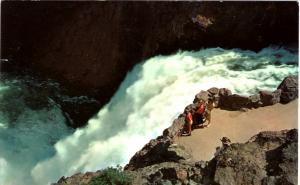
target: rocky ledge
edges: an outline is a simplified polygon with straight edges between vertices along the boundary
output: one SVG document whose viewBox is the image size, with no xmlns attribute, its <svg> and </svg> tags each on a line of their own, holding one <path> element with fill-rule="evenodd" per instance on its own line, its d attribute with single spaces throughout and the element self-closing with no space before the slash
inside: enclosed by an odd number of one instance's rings
<svg viewBox="0 0 300 185">
<path fill-rule="evenodd" d="M 169 151 L 169 154 L 173 161 L 169 160 L 162 160 L 156 163 L 132 170 L 125 170 L 124 172 L 132 177 L 132 184 L 195 184 L 217 184 L 224 185 L 251 184 L 255 185 L 260 184 L 264 185 L 287 184 L 297 184 L 297 163 L 298 165 L 297 151 L 298 133 L 297 129 L 273 132 L 269 131 L 260 133 L 254 136 L 246 143 L 234 143 L 229 145 L 225 145 L 217 151 L 214 158 L 209 161 L 205 161 L 191 162 L 189 157 L 183 149 L 174 144 L 169 148 L 174 148 L 173 153 Z M 67 178 L 63 177 L 54 185 L 83 185 L 88 184 L 95 177 L 101 175 L 102 171 L 98 171 L 94 173 L 77 174 Z"/>
<path fill-rule="evenodd" d="M 185 113 L 191 110 L 195 111 L 198 103 L 201 100 L 207 101 L 210 97 L 215 102 L 215 107 L 226 110 L 235 110 L 246 111 L 249 109 L 256 108 L 273 105 L 277 103 L 288 103 L 294 99 L 298 98 L 298 76 L 288 76 L 282 81 L 274 92 L 262 90 L 257 94 L 249 96 L 244 96 L 236 94 L 232 94 L 231 90 L 224 88 L 211 88 L 206 91 L 200 91 L 195 97 L 193 103 L 184 108 L 184 112 L 178 118 L 174 120 L 173 124 L 168 128 L 164 130 L 163 135 L 163 139 L 171 139 L 178 134 L 178 132 L 183 126 L 185 122 Z M 161 137 L 157 139 L 162 139 Z"/>
<path fill-rule="evenodd" d="M 224 88 L 211 88 L 206 91 L 202 91 L 197 94 L 192 104 L 187 106 L 182 114 L 175 120 L 171 126 L 163 131 L 163 135 L 157 138 L 152 140 L 133 156 L 130 161 L 125 167 L 125 172 L 133 176 L 133 184 L 239 184 L 275 184 L 297 184 L 297 153 L 298 131 L 295 129 L 276 132 L 262 132 L 254 136 L 247 142 L 243 144 L 237 143 L 225 145 L 217 150 L 214 158 L 209 161 L 193 161 L 189 152 L 185 148 L 174 143 L 174 139 L 183 127 L 185 123 L 185 113 L 192 109 L 196 109 L 197 103 L 201 100 L 207 101 L 209 98 L 213 99 L 217 107 L 228 110 L 238 110 L 245 111 L 248 109 L 272 105 L 278 103 L 287 103 L 298 98 L 298 76 L 289 76 L 284 79 L 275 91 L 259 91 L 257 95 L 245 96 L 234 94 L 228 89 Z M 95 173 L 78 174 L 68 178 L 63 177 L 58 181 L 57 185 L 68 184 L 87 184 L 95 176 L 101 174 L 101 170 Z"/>
<path fill-rule="evenodd" d="M 288 131 L 286 130 L 278 132 L 262 132 L 251 138 L 248 142 L 243 144 L 235 143 L 228 146 L 224 146 L 216 152 L 215 156 L 212 160 L 207 162 L 201 161 L 192 163 L 187 160 L 183 160 L 175 162 L 164 162 L 136 169 L 136 178 L 140 180 L 138 184 L 217 184 L 224 185 L 233 184 L 231 185 L 240 184 L 297 184 L 297 129 Z"/>
</svg>

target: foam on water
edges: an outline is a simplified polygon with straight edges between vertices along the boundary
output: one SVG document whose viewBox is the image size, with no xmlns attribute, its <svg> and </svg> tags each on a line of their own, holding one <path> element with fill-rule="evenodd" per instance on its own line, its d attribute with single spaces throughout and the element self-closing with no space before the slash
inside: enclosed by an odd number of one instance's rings
<svg viewBox="0 0 300 185">
<path fill-rule="evenodd" d="M 234 93 L 245 94 L 257 93 L 258 89 L 274 90 L 285 76 L 298 74 L 298 55 L 283 49 L 278 49 L 267 48 L 258 53 L 239 50 L 226 50 L 219 48 L 212 48 L 193 52 L 179 52 L 170 56 L 156 56 L 138 65 L 130 72 L 108 104 L 102 108 L 94 118 L 90 119 L 88 125 L 84 128 L 76 130 L 72 135 L 65 138 L 55 144 L 55 155 L 37 163 L 31 171 L 31 177 L 36 185 L 48 184 L 56 181 L 62 176 L 69 176 L 77 172 L 94 171 L 105 167 L 119 164 L 124 165 L 129 161 L 130 157 L 151 139 L 160 135 L 165 128 L 171 125 L 173 120 L 183 111 L 185 106 L 192 102 L 195 94 L 201 90 L 205 90 L 211 87 L 225 87 L 231 89 Z M 10 165 L 0 152 L 0 167 Z M 6 170 L 0 170 L 0 176 L 9 175 Z"/>
<path fill-rule="evenodd" d="M 54 155 L 55 151 L 53 145 L 64 136 L 71 134 L 72 129 L 68 128 L 65 123 L 66 121 L 59 106 L 45 96 L 45 102 L 35 98 L 36 94 L 33 93 L 33 87 L 25 84 L 29 81 L 23 80 L 1 78 L 0 87 L 0 185 L 28 185 L 33 184 L 30 172 L 31 170 L 37 163 Z M 40 93 L 38 97 L 43 97 Z"/>
</svg>

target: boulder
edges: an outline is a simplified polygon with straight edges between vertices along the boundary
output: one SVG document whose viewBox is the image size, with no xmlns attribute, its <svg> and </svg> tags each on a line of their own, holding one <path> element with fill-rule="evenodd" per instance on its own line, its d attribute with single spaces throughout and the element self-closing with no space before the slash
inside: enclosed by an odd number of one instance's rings
<svg viewBox="0 0 300 185">
<path fill-rule="evenodd" d="M 172 141 L 161 138 L 159 139 L 153 139 L 148 143 L 139 151 L 133 156 L 129 162 L 130 163 L 125 166 L 125 170 L 132 170 L 130 171 L 140 168 L 165 161 L 164 157 L 163 156 L 165 152 L 166 152 L 169 145 L 171 145 L 171 142 Z"/>
<path fill-rule="evenodd" d="M 298 133 L 297 129 L 293 129 L 291 130 L 273 131 L 267 131 L 261 132 L 258 134 L 250 138 L 248 142 L 254 142 L 260 145 L 260 147 L 261 147 L 268 150 L 272 150 L 279 147 L 279 146 L 285 144 L 283 143 L 287 143 L 298 142 Z"/>
<path fill-rule="evenodd" d="M 178 117 L 178 118 L 174 120 L 172 125 L 168 128 L 163 131 L 163 136 L 166 137 L 172 138 L 178 135 L 180 131 L 184 126 L 185 122 L 185 116 L 183 113 L 182 115 Z"/>
<path fill-rule="evenodd" d="M 277 89 L 279 90 L 279 89 L 281 90 L 280 101 L 282 103 L 287 103 L 297 98 L 298 98 L 298 76 L 288 76 L 290 77 L 286 77 L 278 87 Z"/>
<path fill-rule="evenodd" d="M 233 94 L 232 93 L 229 89 L 225 88 L 220 88 L 219 91 L 219 95 L 220 97 L 224 96 L 228 96 Z"/>
<path fill-rule="evenodd" d="M 173 144 L 173 141 L 161 137 L 159 138 L 151 140 L 148 144 L 147 144 L 131 158 L 130 163 L 125 166 L 125 170 L 134 170 L 155 164 L 161 163 L 164 162 L 172 162 L 189 161 L 191 158 L 191 156 L 183 147 L 176 144 Z"/>
<path fill-rule="evenodd" d="M 251 184 L 255 185 L 260 183 L 267 175 L 265 169 L 266 164 L 264 151 L 255 143 L 249 144 L 233 144 L 229 147 L 227 147 L 215 158 L 216 162 L 216 168 L 214 177 L 214 181 L 218 184 L 222 185 L 226 185 L 230 184 L 232 185 L 247 184 Z"/>
<path fill-rule="evenodd" d="M 191 112 L 192 110 L 192 112 L 196 110 L 197 106 L 197 103 L 192 103 L 194 104 L 191 104 L 186 107 L 185 106 L 184 113 Z"/>
<path fill-rule="evenodd" d="M 219 93 L 220 89 L 215 87 L 213 87 L 207 90 L 209 93 L 210 99 L 211 97 L 214 102 L 214 106 L 216 107 L 219 107 L 219 100 L 220 98 Z"/>
<path fill-rule="evenodd" d="M 219 105 L 220 108 L 232 110 L 240 110 L 241 108 L 245 108 L 249 107 L 250 101 L 249 97 L 239 95 L 235 94 L 234 95 L 222 96 L 220 96 Z"/>
<path fill-rule="evenodd" d="M 219 94 L 219 88 L 213 87 L 207 90 L 212 96 Z"/>
<path fill-rule="evenodd" d="M 258 94 L 254 95 L 249 96 L 250 102 L 250 107 L 257 108 L 262 106 L 263 104 L 261 101 L 260 95 Z"/>
<path fill-rule="evenodd" d="M 206 102 L 207 102 L 210 96 L 209 92 L 205 91 L 201 90 L 203 91 L 201 91 L 196 95 L 194 100 L 193 103 L 196 103 L 200 101 L 201 100 L 205 101 Z"/>
<path fill-rule="evenodd" d="M 281 91 L 282 90 L 278 89 L 277 90 L 273 92 L 267 91 L 261 91 L 259 92 L 261 101 L 262 102 L 262 106 L 266 106 L 273 105 L 280 102 Z"/>
<path fill-rule="evenodd" d="M 233 144 L 227 147 L 223 147 L 213 160 L 211 160 L 205 170 L 212 172 L 206 175 L 206 178 L 214 177 L 210 179 L 209 184 L 216 184 L 225 185 L 229 184 L 233 185 L 244 184 L 254 184 L 252 185 L 261 184 L 267 185 L 286 184 L 297 184 L 297 152 L 298 132 L 295 128 L 291 130 L 273 131 L 262 132 L 252 137 L 247 143 Z"/>
<path fill-rule="evenodd" d="M 184 164 L 177 163 L 171 162 L 163 162 L 163 163 L 151 165 L 138 170 L 138 172 L 142 178 L 140 185 L 141 184 L 188 184 L 192 175 L 195 176 L 194 170 L 193 172 L 192 170 L 192 166 Z"/>
<path fill-rule="evenodd" d="M 221 97 L 217 94 L 213 96 L 214 107 L 218 108 L 219 106 L 220 98 Z"/>
<path fill-rule="evenodd" d="M 267 164 L 266 169 L 268 176 L 263 180 L 263 184 L 273 185 L 280 184 L 297 184 L 297 166 L 298 160 L 297 155 L 298 132 L 296 128 L 291 130 L 285 130 L 276 132 L 272 131 L 262 132 L 255 136 L 250 139 L 249 142 L 254 142 L 260 145 L 266 152 L 266 158 L 268 165 Z"/>
<path fill-rule="evenodd" d="M 181 159 L 186 161 L 191 159 L 192 157 L 190 153 L 185 150 L 184 146 L 176 144 L 171 144 L 167 149 L 167 151 L 165 155 L 165 157 L 166 157 L 172 161 L 179 161 L 177 160 Z"/>
</svg>

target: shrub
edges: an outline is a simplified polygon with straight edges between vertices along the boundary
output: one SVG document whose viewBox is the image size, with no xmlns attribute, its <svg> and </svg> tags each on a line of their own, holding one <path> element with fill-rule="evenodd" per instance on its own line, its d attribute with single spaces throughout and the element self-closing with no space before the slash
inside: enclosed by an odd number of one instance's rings
<svg viewBox="0 0 300 185">
<path fill-rule="evenodd" d="M 110 167 L 107 168 L 102 171 L 100 175 L 92 178 L 88 185 L 130 185 L 132 180 L 132 177 L 123 171 L 121 166 L 117 166 L 116 168 Z"/>
</svg>

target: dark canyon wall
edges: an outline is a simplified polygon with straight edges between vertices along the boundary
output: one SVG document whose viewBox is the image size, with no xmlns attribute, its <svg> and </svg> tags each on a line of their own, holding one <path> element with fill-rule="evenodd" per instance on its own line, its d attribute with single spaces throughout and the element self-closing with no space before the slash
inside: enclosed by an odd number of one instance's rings
<svg viewBox="0 0 300 185">
<path fill-rule="evenodd" d="M 288 45 L 298 44 L 298 2 L 12 2 L 6 1 L 1 3 L 1 58 L 7 58 L 11 61 L 4 64 L 2 70 L 11 70 L 18 65 L 18 70 L 28 68 L 45 77 L 49 77 L 57 80 L 70 89 L 77 95 L 85 94 L 95 97 L 103 103 L 107 102 L 133 65 L 149 57 L 159 54 L 169 54 L 179 49 L 190 50 L 195 50 L 206 47 L 240 48 L 258 50 L 271 44 Z"/>
</svg>

